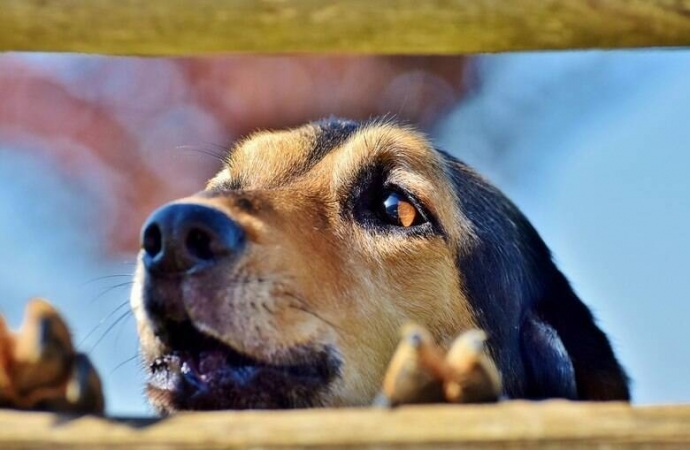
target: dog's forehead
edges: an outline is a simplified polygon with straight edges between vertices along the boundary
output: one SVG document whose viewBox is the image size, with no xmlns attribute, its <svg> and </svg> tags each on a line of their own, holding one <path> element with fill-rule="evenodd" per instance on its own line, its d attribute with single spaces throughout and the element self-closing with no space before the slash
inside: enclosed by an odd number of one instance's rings
<svg viewBox="0 0 690 450">
<path fill-rule="evenodd" d="M 366 123 L 335 119 L 311 123 L 293 130 L 261 132 L 253 135 L 236 145 L 229 153 L 226 166 L 208 186 L 220 187 L 224 185 L 233 189 L 258 189 L 273 188 L 289 184 L 301 177 L 316 177 L 344 182 L 353 177 L 364 167 L 378 164 L 403 170 L 410 176 L 415 173 L 419 179 L 437 179 L 442 176 L 442 164 L 438 155 L 430 146 L 424 137 L 413 131 L 395 124 L 378 122 Z"/>
<path fill-rule="evenodd" d="M 340 146 L 339 151 L 331 152 L 323 157 L 322 168 L 329 170 L 342 177 L 347 175 L 354 176 L 364 169 L 376 166 L 385 170 L 390 175 L 403 174 L 408 181 L 415 179 L 420 181 L 424 179 L 431 183 L 439 182 L 444 178 L 442 158 L 431 146 L 425 137 L 412 129 L 399 125 L 387 123 L 373 123 L 359 128 L 354 135 Z"/>
<path fill-rule="evenodd" d="M 334 119 L 307 124 L 299 128 L 288 130 L 258 132 L 239 143 L 229 152 L 225 169 L 220 173 L 215 182 L 229 183 L 238 188 L 246 189 L 269 188 L 287 184 L 308 172 L 328 154 L 340 146 L 352 136 L 361 125 L 357 122 Z"/>
</svg>

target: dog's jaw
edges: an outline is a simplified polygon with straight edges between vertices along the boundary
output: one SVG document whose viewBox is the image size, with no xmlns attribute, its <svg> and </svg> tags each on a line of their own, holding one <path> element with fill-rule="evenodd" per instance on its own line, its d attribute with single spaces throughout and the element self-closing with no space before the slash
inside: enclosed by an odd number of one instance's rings
<svg viewBox="0 0 690 450">
<path fill-rule="evenodd" d="M 161 412 L 167 413 L 179 410 L 262 409 L 279 409 L 323 406 L 322 397 L 338 374 L 339 363 L 331 349 L 296 348 L 288 352 L 298 363 L 282 365 L 257 360 L 238 353 L 220 342 L 196 332 L 190 324 L 184 324 L 173 330 L 176 336 L 187 341 L 194 341 L 195 345 L 186 347 L 180 339 L 161 357 L 156 358 L 149 366 L 149 378 L 147 390 Z"/>
<path fill-rule="evenodd" d="M 342 361 L 335 345 L 325 345 L 323 339 L 282 348 L 265 349 L 261 354 L 247 354 L 233 346 L 233 339 L 224 340 L 201 323 L 190 320 L 157 324 L 151 320 L 143 306 L 146 295 L 152 295 L 145 287 L 147 282 L 145 271 L 138 269 L 131 301 L 137 320 L 147 378 L 146 392 L 154 408 L 163 415 L 183 410 L 260 409 L 279 409 L 327 406 L 332 387 L 339 382 Z M 166 292 L 172 302 L 176 296 L 204 295 L 179 286 Z"/>
</svg>

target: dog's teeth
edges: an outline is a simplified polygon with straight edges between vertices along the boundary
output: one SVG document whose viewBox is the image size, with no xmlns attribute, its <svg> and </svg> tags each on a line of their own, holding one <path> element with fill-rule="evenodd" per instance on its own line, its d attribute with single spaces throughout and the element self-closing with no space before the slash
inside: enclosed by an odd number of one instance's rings
<svg viewBox="0 0 690 450">
<path fill-rule="evenodd" d="M 192 368 L 190 366 L 187 362 L 184 362 L 181 367 L 180 370 L 181 373 L 186 375 L 188 374 L 192 374 L 193 372 Z"/>
<path fill-rule="evenodd" d="M 149 367 L 150 367 L 151 371 L 158 371 L 166 369 L 170 370 L 175 368 L 175 367 L 179 366 L 178 358 L 170 356 L 171 355 L 167 355 L 162 357 L 157 358 L 151 363 Z"/>
<path fill-rule="evenodd" d="M 199 376 L 190 365 L 185 362 L 182 364 L 181 371 L 184 377 L 185 382 L 193 386 L 199 390 L 206 390 L 205 381 L 206 381 L 203 376 Z"/>
<path fill-rule="evenodd" d="M 150 365 L 150 369 L 154 372 L 159 370 L 164 367 L 164 363 L 162 358 L 156 358 Z"/>
</svg>

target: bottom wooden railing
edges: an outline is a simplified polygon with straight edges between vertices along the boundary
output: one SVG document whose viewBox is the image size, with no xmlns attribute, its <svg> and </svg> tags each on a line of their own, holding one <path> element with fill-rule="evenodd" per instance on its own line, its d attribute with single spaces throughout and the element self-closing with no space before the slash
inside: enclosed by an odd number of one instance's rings
<svg viewBox="0 0 690 450">
<path fill-rule="evenodd" d="M 107 419 L 92 417 L 76 418 L 49 414 L 0 411 L 0 449 L 7 450 L 16 448 L 71 449 L 90 447 L 135 449 L 139 448 L 202 449 L 249 447 L 269 448 L 284 447 L 338 448 L 351 447 L 400 448 L 511 448 L 690 448 L 690 406 L 654 406 L 634 407 L 620 403 L 597 404 L 550 401 L 535 403 L 514 401 L 493 405 L 469 406 L 433 406 L 405 407 L 390 411 L 374 409 L 319 409 L 282 412 L 262 411 L 204 413 L 186 413 L 163 419 Z"/>
</svg>

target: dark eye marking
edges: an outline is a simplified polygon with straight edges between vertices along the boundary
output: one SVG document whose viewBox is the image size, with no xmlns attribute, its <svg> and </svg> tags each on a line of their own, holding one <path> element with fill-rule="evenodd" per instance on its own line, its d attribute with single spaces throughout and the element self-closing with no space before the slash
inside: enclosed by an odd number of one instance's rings
<svg viewBox="0 0 690 450">
<path fill-rule="evenodd" d="M 402 187 L 387 181 L 388 171 L 380 167 L 366 167 L 360 174 L 349 190 L 349 196 L 344 209 L 350 212 L 352 218 L 362 226 L 373 231 L 388 233 L 402 233 L 406 235 L 421 235 L 443 234 L 436 220 L 413 194 Z"/>
</svg>

